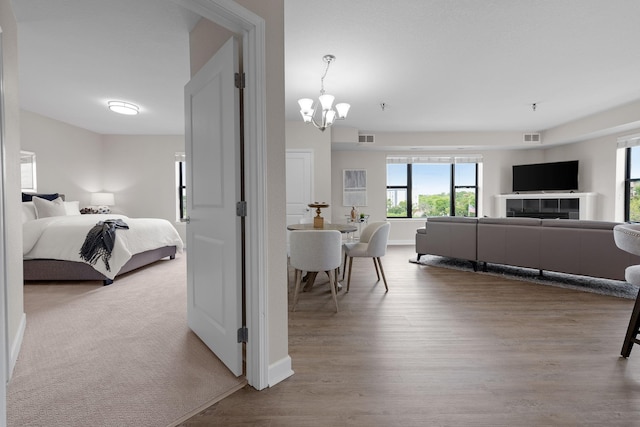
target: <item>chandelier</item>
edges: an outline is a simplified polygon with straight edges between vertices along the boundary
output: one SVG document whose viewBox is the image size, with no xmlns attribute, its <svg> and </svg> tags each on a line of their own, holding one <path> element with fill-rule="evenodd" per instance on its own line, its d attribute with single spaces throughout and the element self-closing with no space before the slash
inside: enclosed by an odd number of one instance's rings
<svg viewBox="0 0 640 427">
<path fill-rule="evenodd" d="M 316 121 L 317 103 L 314 107 L 314 101 L 309 98 L 303 98 L 298 100 L 301 114 L 305 123 L 313 123 L 313 125 L 322 131 L 331 126 L 336 119 L 341 120 L 346 118 L 350 105 L 346 103 L 339 103 L 335 105 L 335 110 L 332 108 L 335 97 L 325 93 L 324 86 L 324 78 L 326 77 L 330 64 L 335 60 L 335 56 L 328 54 L 323 57 L 323 61 L 327 64 L 321 79 L 321 87 L 319 99 L 319 103 L 321 107 L 321 113 L 318 121 Z"/>
</svg>

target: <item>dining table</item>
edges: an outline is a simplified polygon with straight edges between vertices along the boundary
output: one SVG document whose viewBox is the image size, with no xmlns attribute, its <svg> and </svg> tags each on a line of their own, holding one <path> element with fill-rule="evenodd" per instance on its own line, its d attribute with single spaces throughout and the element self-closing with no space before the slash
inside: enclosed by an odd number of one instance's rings
<svg viewBox="0 0 640 427">
<path fill-rule="evenodd" d="M 314 224 L 310 223 L 306 223 L 304 224 L 291 224 L 287 226 L 287 229 L 291 231 L 302 230 L 336 230 L 342 233 L 349 233 L 357 231 L 357 226 L 352 223 L 343 224 L 335 223 L 324 223 L 322 227 L 314 227 Z"/>
</svg>

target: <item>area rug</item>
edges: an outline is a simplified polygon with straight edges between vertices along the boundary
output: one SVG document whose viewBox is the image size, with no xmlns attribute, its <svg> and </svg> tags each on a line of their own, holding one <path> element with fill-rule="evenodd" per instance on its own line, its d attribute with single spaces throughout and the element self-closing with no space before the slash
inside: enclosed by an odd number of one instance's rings
<svg viewBox="0 0 640 427">
<path fill-rule="evenodd" d="M 30 282 L 24 288 L 27 325 L 21 350 L 7 393 L 7 423 L 8 427 L 37 426 L 163 427 L 176 425 L 244 386 L 247 380 L 235 377 L 186 325 L 186 255 L 182 254 L 174 260 L 163 260 L 119 278 L 111 285 L 103 287 L 100 281 L 86 282 Z"/>
<path fill-rule="evenodd" d="M 446 268 L 458 270 L 503 277 L 508 279 L 524 281 L 545 285 L 566 288 L 629 299 L 635 299 L 640 288 L 625 281 L 620 281 L 544 271 L 542 276 L 538 275 L 540 270 L 495 264 L 488 264 L 486 273 L 479 265 L 477 272 L 473 272 L 473 267 L 470 261 L 432 255 L 423 255 L 418 262 L 415 257 L 408 260 L 410 262 L 428 266 Z"/>
</svg>

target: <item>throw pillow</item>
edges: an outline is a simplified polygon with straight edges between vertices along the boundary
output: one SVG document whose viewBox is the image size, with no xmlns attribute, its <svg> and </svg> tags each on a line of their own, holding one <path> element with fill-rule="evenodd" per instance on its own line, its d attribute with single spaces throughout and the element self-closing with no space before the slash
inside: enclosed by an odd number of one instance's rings
<svg viewBox="0 0 640 427">
<path fill-rule="evenodd" d="M 59 197 L 59 193 L 45 194 L 36 194 L 26 193 L 22 192 L 22 202 L 31 202 L 33 197 L 39 197 L 43 199 L 51 201 L 56 199 Z"/>
<path fill-rule="evenodd" d="M 32 202 L 23 202 L 22 205 L 22 222 L 25 223 L 25 222 L 37 219 L 37 215 L 35 209 L 34 203 Z"/>
<path fill-rule="evenodd" d="M 54 200 L 50 201 L 39 197 L 33 197 L 32 201 L 33 200 L 37 216 L 37 218 L 41 218 L 57 216 L 63 216 L 67 215 L 64 203 L 64 201 L 59 197 Z"/>
<path fill-rule="evenodd" d="M 81 215 L 81 213 L 79 207 L 79 201 L 72 201 L 66 202 L 65 200 L 64 204 L 66 212 L 66 215 Z"/>
</svg>

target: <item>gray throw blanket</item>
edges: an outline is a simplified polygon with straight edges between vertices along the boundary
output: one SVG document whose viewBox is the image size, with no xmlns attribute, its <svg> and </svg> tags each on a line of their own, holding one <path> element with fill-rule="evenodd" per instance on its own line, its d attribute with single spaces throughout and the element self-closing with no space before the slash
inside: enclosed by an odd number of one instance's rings
<svg viewBox="0 0 640 427">
<path fill-rule="evenodd" d="M 120 219 L 109 219 L 104 221 L 99 221 L 89 232 L 86 237 L 82 247 L 79 253 L 81 258 L 92 265 L 96 263 L 99 258 L 102 258 L 107 271 L 110 271 L 109 261 L 115 240 L 116 229 L 129 229 L 128 225 Z"/>
</svg>

